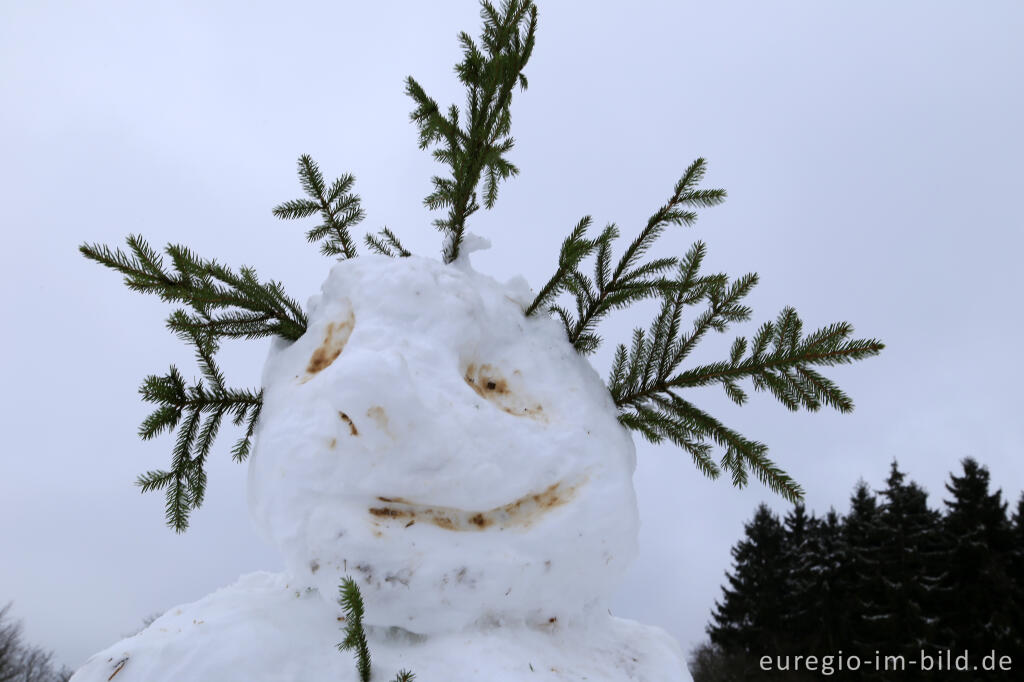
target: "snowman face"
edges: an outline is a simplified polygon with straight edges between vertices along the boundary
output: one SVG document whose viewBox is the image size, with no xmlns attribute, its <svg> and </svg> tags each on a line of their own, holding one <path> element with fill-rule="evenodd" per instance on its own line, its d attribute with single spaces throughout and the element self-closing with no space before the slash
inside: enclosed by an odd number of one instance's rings
<svg viewBox="0 0 1024 682">
<path fill-rule="evenodd" d="M 361 584 L 369 624 L 395 626 L 422 633 L 454 630 L 479 621 L 568 619 L 604 601 L 635 553 L 637 515 L 632 482 L 635 454 L 600 378 L 566 341 L 560 322 L 523 315 L 529 293 L 462 268 L 415 257 L 398 259 L 370 256 L 338 263 L 310 306 L 308 332 L 294 344 L 273 346 L 264 371 L 264 403 L 249 471 L 249 506 L 258 527 L 283 551 L 289 572 L 333 603 L 342 577 L 350 574 Z"/>
</svg>

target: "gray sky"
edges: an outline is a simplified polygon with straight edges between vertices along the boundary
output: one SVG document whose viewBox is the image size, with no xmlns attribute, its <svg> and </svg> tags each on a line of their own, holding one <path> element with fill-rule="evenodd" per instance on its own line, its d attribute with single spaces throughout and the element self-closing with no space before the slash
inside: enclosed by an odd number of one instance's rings
<svg viewBox="0 0 1024 682">
<path fill-rule="evenodd" d="M 943 481 L 967 454 L 978 457 L 1013 501 L 1024 487 L 1019 391 L 1024 375 L 1015 345 L 1021 337 L 1020 284 L 1012 273 L 1020 258 L 1024 98 L 1024 4 L 928 2 L 829 2 L 541 2 L 537 47 L 527 71 L 531 88 L 513 102 L 514 161 L 523 173 L 503 186 L 495 211 L 474 216 L 470 229 L 493 240 L 493 250 L 473 256 L 476 268 L 501 280 L 522 273 L 535 288 L 551 274 L 560 241 L 582 215 L 592 214 L 598 227 L 614 220 L 628 239 L 666 198 L 685 166 L 698 155 L 710 161 L 707 185 L 728 188 L 730 200 L 663 238 L 659 253 L 681 255 L 695 238 L 708 242 L 707 271 L 758 272 L 762 282 L 748 299 L 755 319 L 705 343 L 693 361 L 723 358 L 731 340 L 793 304 L 810 330 L 841 319 L 889 346 L 880 357 L 828 371 L 858 404 L 853 415 L 790 413 L 766 393 L 737 408 L 717 390 L 700 392 L 697 402 L 746 435 L 768 443 L 773 457 L 805 486 L 812 510 L 844 509 L 858 476 L 878 488 L 893 457 L 941 503 Z M 211 464 L 208 500 L 183 537 L 164 528 L 162 495 L 141 495 L 132 484 L 137 473 L 169 462 L 170 439 L 141 443 L 134 432 L 148 410 L 135 393 L 142 377 L 175 363 L 193 375 L 191 353 L 162 328 L 168 306 L 126 290 L 116 275 L 78 256 L 81 241 L 120 244 L 129 232 L 141 232 L 156 246 L 172 241 L 282 281 L 301 302 L 317 291 L 330 263 L 304 242 L 305 225 L 276 221 L 269 209 L 300 194 L 293 164 L 300 153 L 312 153 L 329 177 L 352 171 L 367 212 L 366 230 L 388 225 L 418 254 L 437 255 L 441 243 L 421 202 L 436 167 L 417 147 L 402 79 L 412 73 L 439 103 L 464 102 L 453 72 L 459 30 L 478 32 L 477 3 L 446 3 L 6 2 L 0 8 L 0 197 L 6 247 L 0 251 L 3 305 L 0 492 L 0 603 L 12 598 L 29 638 L 72 666 L 138 628 L 146 615 L 199 598 L 252 569 L 280 570 L 281 560 L 250 528 L 245 503 L 245 467 L 231 463 L 225 436 Z M 729 550 L 760 500 L 783 513 L 789 506 L 756 483 L 742 491 L 704 479 L 680 451 L 638 443 L 642 552 L 616 602 L 615 613 L 668 628 L 687 650 L 699 640 L 730 561 Z M 227 347 L 221 364 L 236 385 L 258 384 L 266 343 Z M 608 342 L 593 362 L 605 376 L 613 344 L 650 319 L 650 307 L 616 315 L 602 329 Z"/>
</svg>

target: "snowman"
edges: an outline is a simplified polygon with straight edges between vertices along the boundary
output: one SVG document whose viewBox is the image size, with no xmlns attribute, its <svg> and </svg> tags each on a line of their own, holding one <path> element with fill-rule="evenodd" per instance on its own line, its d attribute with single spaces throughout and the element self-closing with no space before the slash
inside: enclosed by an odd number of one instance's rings
<svg viewBox="0 0 1024 682">
<path fill-rule="evenodd" d="M 248 498 L 253 523 L 284 555 L 284 574 L 255 573 L 192 604 L 171 609 L 142 632 L 94 656 L 74 675 L 73 681 L 357 680 L 351 656 L 336 651 L 343 623 L 337 599 L 340 580 L 350 575 L 362 590 L 375 679 L 388 680 L 400 669 L 412 669 L 419 680 L 690 680 L 677 643 L 661 630 L 610 616 L 607 601 L 637 552 L 638 515 L 633 484 L 635 449 L 598 374 L 567 340 L 562 324 L 550 318 L 523 314 L 534 295 L 522 278 L 503 284 L 472 269 L 467 254 L 481 243 L 470 240 L 454 265 L 423 257 L 393 258 L 370 255 L 337 263 L 308 307 L 308 331 L 295 342 L 274 341 L 263 371 L 264 402 L 249 463 Z"/>
</svg>

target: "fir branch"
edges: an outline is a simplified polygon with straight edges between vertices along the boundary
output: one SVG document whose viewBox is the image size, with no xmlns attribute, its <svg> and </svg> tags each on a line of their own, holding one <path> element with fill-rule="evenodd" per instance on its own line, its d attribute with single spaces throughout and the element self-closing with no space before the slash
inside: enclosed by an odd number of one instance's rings
<svg viewBox="0 0 1024 682">
<path fill-rule="evenodd" d="M 343 652 L 349 650 L 355 651 L 357 663 L 357 669 L 361 682 L 369 682 L 371 675 L 371 660 L 366 637 L 362 621 L 364 616 L 364 604 L 358 586 L 351 577 L 346 576 L 341 583 L 339 590 L 339 603 L 344 610 L 346 623 L 344 640 L 337 645 L 338 650 Z"/>
<path fill-rule="evenodd" d="M 670 224 L 692 226 L 697 216 L 691 208 L 709 207 L 721 203 L 726 195 L 725 190 L 697 188 L 706 171 L 705 159 L 697 158 L 686 170 L 676 184 L 669 200 L 649 218 L 646 225 L 627 247 L 613 267 L 612 243 L 620 234 L 613 223 L 594 241 L 585 241 L 574 231 L 563 245 L 563 255 L 568 244 L 577 242 L 580 255 L 570 268 L 565 267 L 567 258 L 560 257 L 559 269 L 542 291 L 530 312 L 536 311 L 540 302 L 547 303 L 563 289 L 569 291 L 576 299 L 576 316 L 560 307 L 551 307 L 563 320 L 569 340 L 582 355 L 595 351 L 601 341 L 596 329 L 601 320 L 613 310 L 626 307 L 645 299 L 661 297 L 678 286 L 665 278 L 664 274 L 678 265 L 679 261 L 668 256 L 642 262 L 643 257 Z M 596 250 L 592 279 L 577 267 L 581 261 Z M 551 295 L 547 292 L 552 284 L 559 285 Z"/>
<path fill-rule="evenodd" d="M 558 267 L 555 273 L 541 289 L 525 313 L 528 316 L 549 306 L 557 296 L 569 286 L 569 278 L 574 275 L 580 262 L 594 252 L 600 245 L 601 240 L 590 240 L 585 238 L 586 231 L 592 222 L 591 216 L 584 216 L 566 238 L 561 247 L 558 260 Z"/>
<path fill-rule="evenodd" d="M 518 168 L 504 157 L 514 147 L 514 139 L 509 134 L 512 93 L 516 84 L 524 91 L 528 83 L 523 71 L 532 53 L 537 23 L 537 10 L 532 0 L 505 0 L 498 12 L 490 2 L 482 2 L 481 14 L 484 23 L 480 46 L 465 32 L 460 33 L 459 40 L 464 52 L 463 61 L 456 66 L 457 75 L 467 90 L 464 128 L 460 123 L 459 107 L 451 104 L 445 116 L 437 104 L 410 75 L 406 81 L 406 94 L 412 98 L 416 106 L 409 116 L 419 129 L 419 145 L 422 150 L 435 143 L 433 158 L 451 168 L 451 177 L 435 176 L 432 180 L 434 189 L 423 201 L 432 210 L 447 209 L 447 217 L 435 219 L 434 224 L 445 236 L 443 255 L 445 263 L 452 263 L 459 255 L 467 218 L 480 208 L 477 198 L 477 188 L 483 175 L 484 182 L 484 206 L 490 210 L 496 202 L 499 182 L 519 173 Z"/>
<path fill-rule="evenodd" d="M 125 283 L 131 290 L 158 295 L 164 301 L 186 304 L 205 320 L 206 330 L 213 338 L 259 338 L 274 335 L 295 341 L 305 332 L 307 321 L 298 303 L 287 296 L 278 282 L 261 283 L 253 269 L 244 267 L 237 273 L 213 260 L 201 259 L 184 246 L 166 245 L 165 254 L 171 259 L 171 269 L 165 268 L 163 260 L 138 234 L 127 237 L 128 253 L 104 245 L 84 244 L 80 246 L 81 253 L 86 257 L 123 274 Z"/>
<path fill-rule="evenodd" d="M 301 219 L 319 212 L 323 222 L 306 233 L 307 239 L 311 244 L 322 240 L 321 253 L 326 256 L 340 256 L 344 259 L 356 257 L 355 244 L 350 233 L 350 228 L 362 221 L 365 215 L 360 203 L 360 197 L 350 191 L 356 179 L 350 174 L 342 174 L 328 189 L 318 165 L 309 155 L 301 155 L 298 161 L 298 173 L 302 187 L 309 197 L 284 202 L 273 209 L 273 214 L 280 219 Z"/>
<path fill-rule="evenodd" d="M 176 430 L 171 469 L 147 471 L 135 481 L 143 491 L 166 490 L 165 512 L 168 525 L 178 532 L 186 531 L 191 511 L 202 506 L 206 488 L 206 462 L 225 417 L 230 417 L 236 426 L 245 426 L 245 434 L 232 446 L 232 458 L 239 463 L 248 456 L 262 405 L 262 391 L 230 389 L 214 359 L 220 338 L 262 338 L 273 334 L 294 341 L 304 333 L 308 323 L 298 303 L 288 297 L 278 282 L 261 283 L 253 269 L 244 266 L 236 273 L 215 261 L 201 259 L 184 246 L 170 244 L 164 249 L 171 266 L 166 268 L 162 257 L 137 235 L 127 237 L 128 253 L 102 245 L 81 245 L 80 250 L 87 257 L 122 273 L 129 288 L 140 292 L 157 294 L 162 300 L 187 304 L 193 312 L 178 309 L 167 319 L 167 327 L 195 350 L 202 378 L 190 387 L 174 365 L 166 376 L 146 376 L 139 390 L 144 400 L 158 406 L 141 424 L 138 432 L 143 441 Z"/>
<path fill-rule="evenodd" d="M 194 347 L 203 378 L 188 387 L 178 369 L 172 365 L 167 376 L 147 376 L 139 390 L 144 401 L 159 405 L 140 425 L 139 434 L 144 441 L 178 428 L 172 454 L 172 468 L 168 471 L 149 471 L 139 476 L 136 483 L 145 492 L 166 489 L 165 510 L 168 524 L 178 533 L 187 530 L 190 512 L 200 507 L 204 498 L 206 486 L 205 465 L 224 416 L 231 415 L 236 426 L 248 421 L 246 433 L 233 448 L 234 460 L 241 461 L 248 454 L 253 433 L 262 405 L 262 391 L 231 389 L 226 386 L 224 377 L 214 359 L 218 348 L 203 319 L 190 318 L 183 310 L 177 310 L 167 324 L 177 331 L 179 336 Z"/>
<path fill-rule="evenodd" d="M 368 234 L 364 237 L 366 245 L 375 253 L 391 257 L 408 257 L 412 255 L 400 242 L 396 235 L 389 228 L 384 227 L 381 231 L 378 236 Z"/>
<path fill-rule="evenodd" d="M 876 355 L 885 347 L 877 340 L 847 340 L 853 328 L 846 323 L 832 324 L 802 338 L 802 323 L 794 308 L 784 308 L 775 323 L 763 323 L 753 340 L 747 356 L 747 338 L 737 337 L 730 348 L 729 360 L 680 371 L 680 364 L 709 329 L 724 333 L 730 323 L 748 320 L 752 311 L 740 303 L 758 281 L 755 274 L 744 275 L 730 284 L 724 275 L 697 276 L 706 248 L 698 241 L 681 261 L 675 284 L 664 292 L 661 310 L 647 332 L 636 329 L 631 348 L 618 346 L 608 384 L 622 424 L 655 443 L 667 438 L 691 453 L 698 468 L 713 478 L 720 472 L 708 458 L 706 438 L 725 448 L 719 467 L 731 473 L 734 485 L 745 485 L 749 469 L 771 489 L 794 501 L 803 496 L 800 487 L 765 456 L 766 446 L 744 438 L 676 394 L 680 389 L 720 383 L 729 398 L 742 406 L 747 396 L 736 382 L 750 377 L 755 390 L 768 390 L 789 409 L 817 411 L 823 402 L 843 413 L 852 410 L 853 402 L 834 383 L 810 367 L 846 363 Z M 681 333 L 682 309 L 705 300 L 709 307 L 695 318 L 690 333 Z M 774 349 L 766 354 L 769 343 Z"/>
</svg>

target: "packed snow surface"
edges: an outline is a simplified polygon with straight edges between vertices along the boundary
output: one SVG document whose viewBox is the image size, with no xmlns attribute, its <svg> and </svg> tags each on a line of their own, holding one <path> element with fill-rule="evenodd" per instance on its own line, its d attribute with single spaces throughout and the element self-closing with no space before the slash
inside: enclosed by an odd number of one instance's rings
<svg viewBox="0 0 1024 682">
<path fill-rule="evenodd" d="M 320 681 L 355 682 L 359 679 L 351 652 L 339 652 L 335 645 L 343 639 L 340 608 L 330 606 L 313 591 L 296 587 L 285 574 L 255 573 L 192 604 L 172 608 L 140 634 L 124 640 L 93 656 L 75 674 L 72 682 L 315 682 Z M 536 628 L 524 626 L 492 628 L 423 637 L 392 628 L 378 628 L 368 631 L 374 682 L 389 682 L 401 668 L 413 671 L 418 682 L 558 682 L 585 680 L 592 682 L 690 682 L 677 644 L 662 630 L 606 615 L 592 619 L 586 628 L 566 628 L 560 625 Z"/>
<path fill-rule="evenodd" d="M 430 259 L 365 256 L 337 264 L 308 308 L 309 330 L 295 343 L 275 343 L 263 374 L 264 402 L 249 468 L 249 504 L 256 525 L 279 547 L 296 585 L 314 587 L 332 604 L 342 577 L 350 574 L 360 586 L 367 606 L 366 623 L 424 633 L 452 632 L 473 624 L 523 623 L 542 624 L 584 619 L 599 611 L 636 553 L 637 511 L 632 480 L 636 452 L 601 379 L 568 342 L 560 322 L 544 316 L 523 315 L 533 296 L 522 279 L 503 285 L 462 263 L 452 266 Z"/>
</svg>

